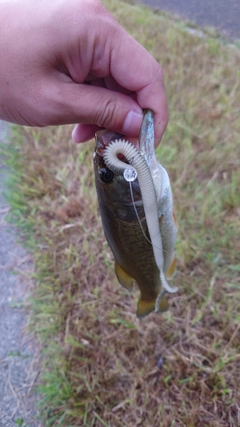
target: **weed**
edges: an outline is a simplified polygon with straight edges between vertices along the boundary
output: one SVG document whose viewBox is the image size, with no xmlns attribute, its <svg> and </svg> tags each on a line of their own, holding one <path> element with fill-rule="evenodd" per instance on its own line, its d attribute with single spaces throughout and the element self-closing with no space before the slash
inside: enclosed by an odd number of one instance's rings
<svg viewBox="0 0 240 427">
<path fill-rule="evenodd" d="M 23 425 L 24 421 L 24 419 L 23 418 L 19 418 L 15 420 L 16 425 L 21 426 Z"/>
</svg>

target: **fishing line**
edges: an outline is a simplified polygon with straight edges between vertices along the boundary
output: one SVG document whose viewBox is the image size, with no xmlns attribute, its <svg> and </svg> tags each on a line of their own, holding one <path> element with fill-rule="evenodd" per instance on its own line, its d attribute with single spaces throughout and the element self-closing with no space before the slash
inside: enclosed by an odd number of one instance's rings
<svg viewBox="0 0 240 427">
<path fill-rule="evenodd" d="M 139 223 L 139 225 L 143 234 L 143 235 L 148 242 L 153 246 L 151 241 L 150 241 L 146 235 L 141 222 L 137 209 L 135 203 L 133 195 L 132 186 L 132 184 L 130 180 L 129 182 L 130 192 L 133 205 L 135 213 Z"/>
<path fill-rule="evenodd" d="M 132 167 L 131 169 L 127 168 L 124 170 L 123 175 L 125 180 L 129 183 L 131 198 L 136 216 L 138 220 L 139 224 L 140 227 L 143 234 L 143 235 L 148 242 L 152 245 L 152 243 L 148 238 L 145 233 L 136 207 L 133 194 L 132 186 L 132 182 L 136 180 L 137 176 L 137 172 L 135 168 Z M 131 159 L 129 163 L 132 165 L 133 159 Z"/>
<path fill-rule="evenodd" d="M 159 249 L 158 247 L 152 244 L 151 240 L 149 240 L 144 230 L 138 213 L 134 199 L 132 187 L 132 181 L 134 181 L 137 177 L 137 171 L 134 169 L 130 169 L 126 168 L 124 171 L 123 175 L 126 181 L 129 182 L 129 183 L 131 198 L 136 216 L 138 220 L 138 222 L 144 237 L 151 245 L 158 248 Z M 165 251 L 163 250 L 163 252 L 167 252 Z"/>
</svg>

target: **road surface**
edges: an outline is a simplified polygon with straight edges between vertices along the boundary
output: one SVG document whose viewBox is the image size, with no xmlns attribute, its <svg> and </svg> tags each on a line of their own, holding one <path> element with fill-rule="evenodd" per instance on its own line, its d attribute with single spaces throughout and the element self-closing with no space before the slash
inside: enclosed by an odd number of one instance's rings
<svg viewBox="0 0 240 427">
<path fill-rule="evenodd" d="M 175 14 L 183 18 L 191 21 L 201 26 L 211 26 L 215 28 L 226 36 L 231 38 L 240 40 L 240 0 L 137 0 L 138 2 L 143 3 L 155 9 L 161 9 Z"/>
<path fill-rule="evenodd" d="M 33 391 L 38 375 L 38 364 L 39 356 L 36 343 L 26 332 L 26 326 L 28 322 L 28 316 L 24 307 L 31 283 L 29 279 L 31 266 L 30 257 L 22 246 L 17 242 L 18 238 L 17 231 L 13 225 L 9 225 L 6 221 L 6 217 L 9 211 L 9 207 L 2 193 L 6 190 L 6 169 L 2 160 L 0 157 L 0 427 L 15 427 L 20 424 L 23 427 L 40 427 L 40 423 L 36 418 L 36 396 Z M 5 123 L 0 121 L 0 142 L 7 139 L 8 129 Z"/>
</svg>

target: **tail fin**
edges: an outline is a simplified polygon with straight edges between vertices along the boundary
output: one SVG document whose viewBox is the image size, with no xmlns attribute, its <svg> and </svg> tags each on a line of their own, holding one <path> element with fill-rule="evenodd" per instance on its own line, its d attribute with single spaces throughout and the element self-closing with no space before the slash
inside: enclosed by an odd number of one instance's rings
<svg viewBox="0 0 240 427">
<path fill-rule="evenodd" d="M 140 299 L 138 303 L 137 313 L 137 317 L 141 318 L 145 316 L 154 311 L 157 312 L 164 312 L 168 310 L 168 302 L 165 295 L 160 295 L 157 299 L 156 301 L 145 301 L 141 299 Z"/>
<path fill-rule="evenodd" d="M 162 312 L 160 313 L 167 311 L 168 309 L 169 308 L 167 299 L 165 294 L 160 294 L 157 299 L 155 303 L 155 312 Z"/>
<path fill-rule="evenodd" d="M 155 301 L 144 301 L 140 299 L 138 303 L 137 312 L 137 317 L 143 317 L 147 315 L 153 311 L 155 310 Z"/>
</svg>

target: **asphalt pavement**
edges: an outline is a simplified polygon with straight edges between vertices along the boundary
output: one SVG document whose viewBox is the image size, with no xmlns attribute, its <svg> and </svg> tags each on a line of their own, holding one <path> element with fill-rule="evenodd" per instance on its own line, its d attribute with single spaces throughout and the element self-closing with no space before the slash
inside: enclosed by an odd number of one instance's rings
<svg viewBox="0 0 240 427">
<path fill-rule="evenodd" d="M 36 418 L 37 411 L 36 406 L 36 397 L 34 390 L 38 376 L 39 370 L 39 354 L 37 344 L 33 337 L 29 336 L 26 332 L 26 327 L 28 323 L 28 314 L 26 308 L 26 300 L 31 288 L 30 274 L 32 266 L 31 260 L 29 255 L 23 247 L 18 243 L 19 237 L 16 229 L 13 225 L 9 225 L 6 220 L 10 209 L 4 197 L 3 191 L 6 191 L 6 177 L 7 171 L 4 165 L 4 161 L 0 157 L 0 427 L 15 427 L 20 424 L 23 427 L 41 427 L 40 422 Z M 0 121 L 0 141 L 7 141 L 9 133 L 9 128 L 5 123 Z"/>
<path fill-rule="evenodd" d="M 177 15 L 182 18 L 190 21 L 204 27 L 213 27 L 225 36 L 234 39 L 240 40 L 240 0 L 137 0 L 137 2 L 142 3 L 156 9 L 160 9 Z"/>
</svg>

